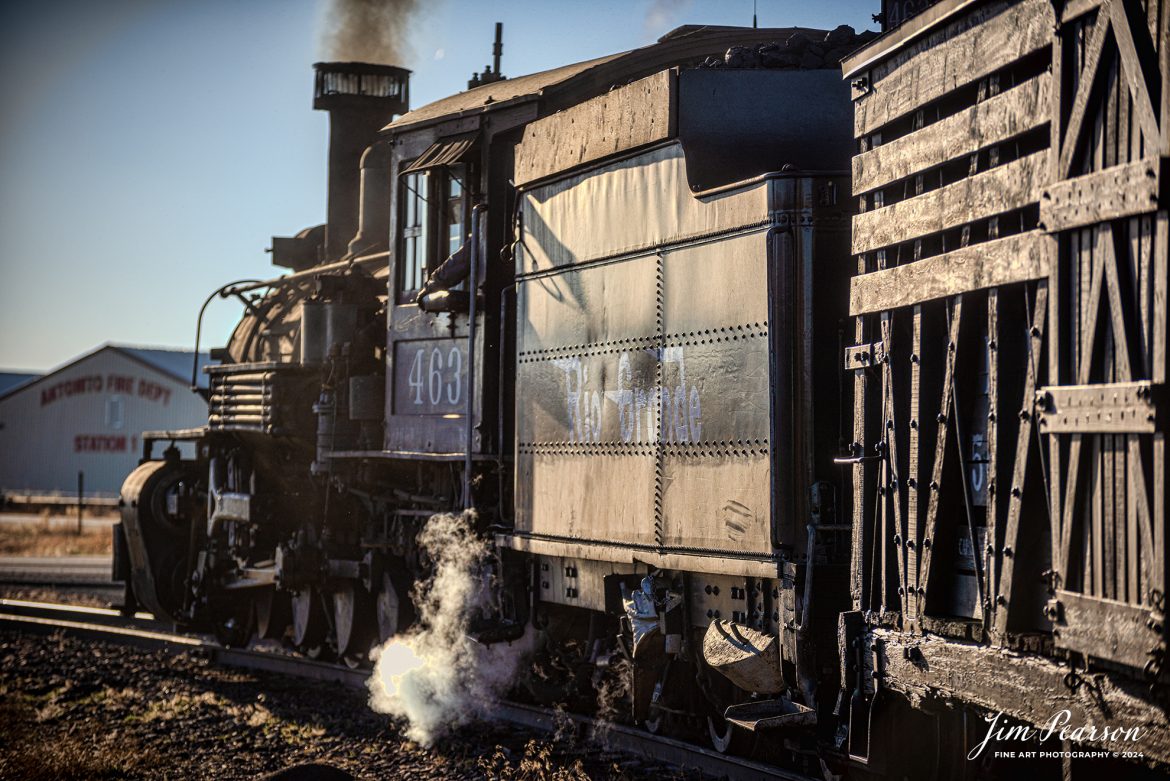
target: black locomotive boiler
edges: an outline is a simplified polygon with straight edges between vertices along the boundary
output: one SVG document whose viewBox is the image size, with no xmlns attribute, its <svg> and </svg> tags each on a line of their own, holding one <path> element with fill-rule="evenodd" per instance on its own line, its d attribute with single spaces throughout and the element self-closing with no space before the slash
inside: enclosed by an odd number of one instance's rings
<svg viewBox="0 0 1170 781">
<path fill-rule="evenodd" d="M 329 654 L 353 664 L 416 621 L 411 591 L 430 571 L 417 534 L 434 514 L 466 511 L 492 552 L 493 607 L 467 629 L 482 643 L 506 642 L 539 628 L 538 680 L 517 674 L 523 696 L 590 707 L 600 681 L 620 678 L 622 719 L 819 773 L 920 777 L 1008 776 L 1024 767 L 967 757 L 994 712 L 1038 726 L 1055 703 L 1084 719 L 1141 724 L 1146 761 L 1170 760 L 1160 665 L 1142 670 L 1086 640 L 1050 642 L 1087 607 L 1061 586 L 1047 625 L 998 607 L 989 583 L 1040 577 L 1032 557 L 1013 574 L 999 557 L 1042 548 L 1037 528 L 1039 469 L 1070 457 L 1064 444 L 1041 467 L 1025 415 L 995 415 L 1005 402 L 1028 411 L 1042 377 L 1012 373 L 1010 361 L 1037 363 L 1046 311 L 1041 213 L 1031 175 L 1045 149 L 1049 84 L 1043 26 L 1049 6 L 1033 2 L 963 4 L 955 0 L 876 39 L 838 30 L 681 27 L 645 48 L 509 80 L 490 67 L 464 92 L 407 112 L 407 71 L 356 63 L 318 63 L 315 106 L 331 113 L 328 223 L 273 242 L 273 261 L 291 272 L 274 280 L 233 282 L 216 293 L 243 299 L 246 312 L 211 373 L 208 426 L 150 435 L 144 460 L 123 486 L 125 559 L 136 597 L 159 616 L 214 629 L 226 643 L 278 637 L 311 655 Z M 1028 705 L 1017 690 L 1059 683 L 1068 668 L 1098 687 Z M 986 490 L 1020 450 L 1020 502 Z M 1152 288 L 1144 333 L 1165 333 L 1164 301 Z M 1141 363 L 1156 407 L 1165 349 Z M 1157 484 L 1151 477 L 1149 539 L 1164 540 Z M 197 443 L 193 461 L 151 448 L 180 439 Z M 963 55 L 979 66 L 927 78 L 935 65 Z M 1044 611 L 1043 591 L 1029 582 L 1014 599 Z M 1154 262 L 1166 263 L 1164 236 L 1151 227 Z M 1050 387 L 1056 409 L 1087 400 Z M 1016 689 L 997 688 L 992 669 L 1007 670 Z M 937 737 L 930 752 L 913 751 L 927 728 Z M 1134 609 L 1165 631 L 1154 605 Z M 1160 449 L 1138 443 L 1158 471 Z M 979 364 L 979 344 L 997 345 Z"/>
</svg>

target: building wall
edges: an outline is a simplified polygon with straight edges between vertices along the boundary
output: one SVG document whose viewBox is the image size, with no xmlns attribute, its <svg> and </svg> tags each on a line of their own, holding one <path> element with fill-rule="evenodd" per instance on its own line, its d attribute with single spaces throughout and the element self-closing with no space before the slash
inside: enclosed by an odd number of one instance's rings
<svg viewBox="0 0 1170 781">
<path fill-rule="evenodd" d="M 110 347 L 84 358 L 0 400 L 0 491 L 76 491 L 78 471 L 84 472 L 86 492 L 117 493 L 126 475 L 135 467 L 141 455 L 141 431 L 184 428 L 204 425 L 208 414 L 205 401 L 188 389 L 187 385 Z"/>
</svg>

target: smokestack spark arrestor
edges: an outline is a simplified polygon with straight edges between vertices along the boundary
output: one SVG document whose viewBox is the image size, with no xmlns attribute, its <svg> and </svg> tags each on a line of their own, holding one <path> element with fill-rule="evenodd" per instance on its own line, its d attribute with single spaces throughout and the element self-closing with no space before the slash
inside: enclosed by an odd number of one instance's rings
<svg viewBox="0 0 1170 781">
<path fill-rule="evenodd" d="M 355 62 L 322 62 L 314 64 L 316 79 L 314 109 L 332 111 L 340 109 L 368 112 L 376 111 L 388 115 L 405 113 L 408 109 L 409 70 L 394 66 Z"/>
<path fill-rule="evenodd" d="M 409 70 L 393 66 L 354 62 L 327 62 L 313 65 L 316 71 L 314 109 L 328 111 L 330 119 L 329 177 L 325 261 L 338 260 L 346 254 L 348 243 L 357 230 L 360 187 L 360 160 L 365 149 L 377 141 L 379 132 L 394 116 L 406 113 L 409 108 Z"/>
</svg>

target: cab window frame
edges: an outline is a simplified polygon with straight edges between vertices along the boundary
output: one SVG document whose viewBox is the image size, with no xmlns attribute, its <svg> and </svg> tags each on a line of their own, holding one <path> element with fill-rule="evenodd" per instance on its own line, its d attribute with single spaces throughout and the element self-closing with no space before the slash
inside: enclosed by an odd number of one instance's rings
<svg viewBox="0 0 1170 781">
<path fill-rule="evenodd" d="M 430 231 L 433 220 L 430 213 L 433 205 L 431 170 L 423 170 L 404 174 L 399 181 L 398 235 L 396 243 L 397 269 L 395 286 L 398 303 L 409 303 L 424 283 L 431 264 Z"/>
<path fill-rule="evenodd" d="M 472 167 L 464 162 L 407 173 L 400 177 L 396 253 L 398 259 L 395 286 L 397 304 L 411 304 L 430 274 L 454 252 L 469 240 L 468 230 L 471 200 Z M 455 222 L 452 208 L 454 202 L 460 222 Z M 458 195 L 452 196 L 452 186 L 458 186 Z M 450 233 L 454 226 L 458 226 L 458 235 Z"/>
</svg>

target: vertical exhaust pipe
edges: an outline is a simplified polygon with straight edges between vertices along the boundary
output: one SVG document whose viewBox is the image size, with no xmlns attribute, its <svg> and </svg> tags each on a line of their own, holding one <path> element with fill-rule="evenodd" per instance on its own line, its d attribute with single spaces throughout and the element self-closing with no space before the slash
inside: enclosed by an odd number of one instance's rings
<svg viewBox="0 0 1170 781">
<path fill-rule="evenodd" d="M 502 40 L 502 22 L 495 22 L 495 38 L 493 46 L 493 72 L 499 77 L 501 70 Z"/>
<path fill-rule="evenodd" d="M 502 23 L 498 22 L 495 25 L 495 37 L 492 51 L 493 55 L 493 62 L 491 66 L 486 66 L 482 73 L 473 73 L 468 82 L 468 90 L 484 85 L 500 81 L 506 78 L 501 74 L 502 38 Z"/>
</svg>

